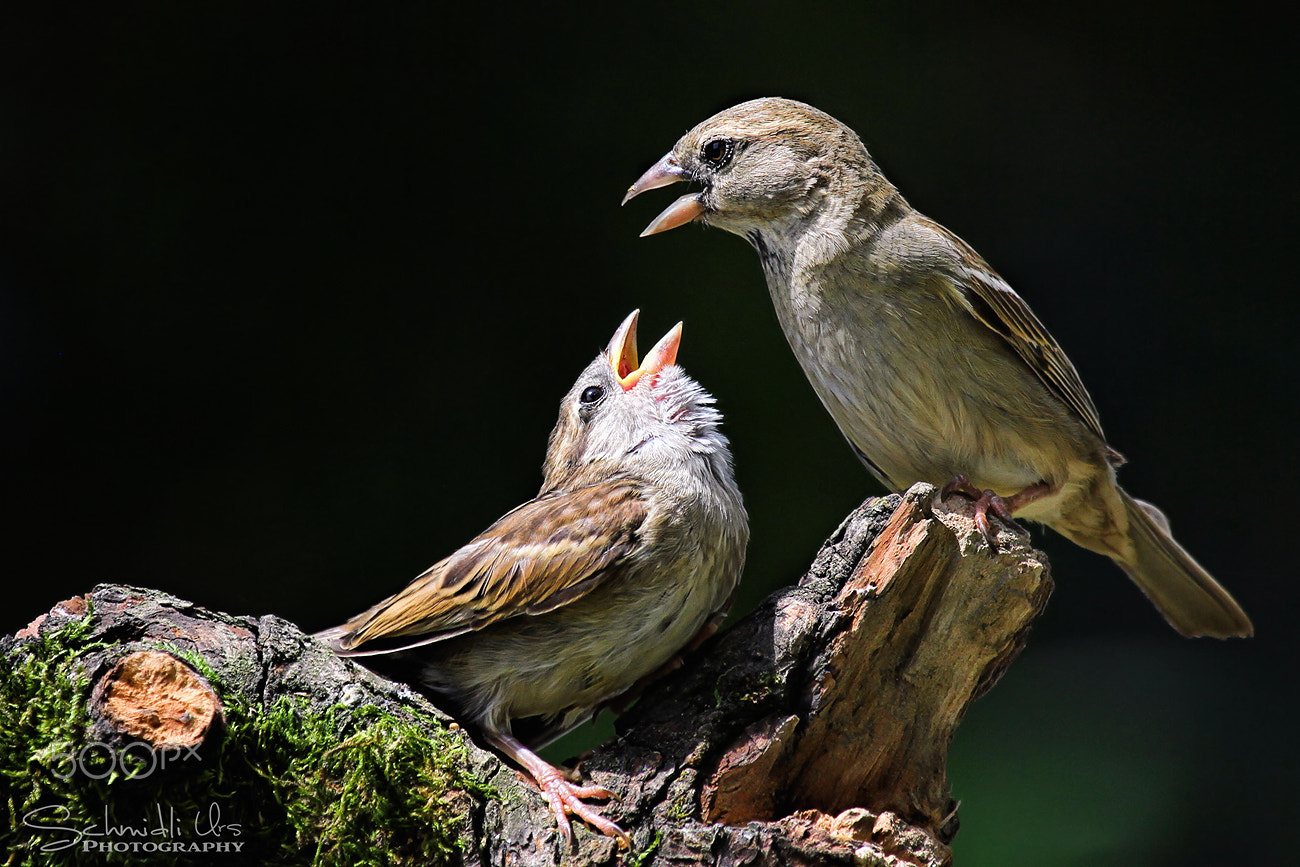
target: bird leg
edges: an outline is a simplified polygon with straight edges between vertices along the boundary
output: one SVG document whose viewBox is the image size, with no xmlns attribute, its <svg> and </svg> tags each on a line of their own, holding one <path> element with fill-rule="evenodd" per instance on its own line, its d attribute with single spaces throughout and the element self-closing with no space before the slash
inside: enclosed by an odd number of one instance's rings
<svg viewBox="0 0 1300 867">
<path fill-rule="evenodd" d="M 631 847 L 631 838 L 623 829 L 603 816 L 594 808 L 582 802 L 584 798 L 610 799 L 617 797 L 613 792 L 599 786 L 577 786 L 567 780 L 560 770 L 551 765 L 510 734 L 484 730 L 483 737 L 524 769 L 541 790 L 555 816 L 559 829 L 567 844 L 572 845 L 572 834 L 568 814 L 574 814 L 605 835 L 617 838 L 624 847 Z"/>
<path fill-rule="evenodd" d="M 1038 482 L 1008 497 L 1002 497 L 987 489 L 982 490 L 973 485 L 964 474 L 958 473 L 940 489 L 940 498 L 945 499 L 955 493 L 969 498 L 974 501 L 975 522 L 991 548 L 997 550 L 996 539 L 987 514 L 991 511 L 1014 531 L 1023 534 L 1027 531 L 1012 517 L 1015 511 L 1050 493 L 1051 487 L 1045 482 Z"/>
</svg>

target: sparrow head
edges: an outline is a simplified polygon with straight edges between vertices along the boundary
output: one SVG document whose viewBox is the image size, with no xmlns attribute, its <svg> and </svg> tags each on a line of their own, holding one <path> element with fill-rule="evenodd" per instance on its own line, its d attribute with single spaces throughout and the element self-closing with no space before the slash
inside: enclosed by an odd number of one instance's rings
<svg viewBox="0 0 1300 867">
<path fill-rule="evenodd" d="M 562 401 L 557 424 L 551 433 L 545 464 L 545 490 L 562 487 L 577 474 L 593 469 L 605 475 L 618 471 L 660 473 L 677 469 L 692 455 L 703 455 L 731 462 L 727 442 L 718 428 L 722 417 L 713 406 L 715 400 L 675 364 L 683 327 L 679 322 L 638 362 L 636 330 L 639 311 L 633 311 L 623 322 L 605 350 L 586 368 Z"/>
<path fill-rule="evenodd" d="M 658 233 L 696 220 L 744 236 L 810 220 L 821 208 L 844 206 L 844 192 L 862 189 L 868 192 L 888 183 L 880 174 L 856 133 L 829 115 L 804 103 L 782 98 L 761 98 L 725 110 L 694 127 L 626 192 L 624 203 L 644 191 L 683 181 L 703 184 L 702 190 L 684 195 L 666 209 L 642 232 L 642 236 Z"/>
</svg>

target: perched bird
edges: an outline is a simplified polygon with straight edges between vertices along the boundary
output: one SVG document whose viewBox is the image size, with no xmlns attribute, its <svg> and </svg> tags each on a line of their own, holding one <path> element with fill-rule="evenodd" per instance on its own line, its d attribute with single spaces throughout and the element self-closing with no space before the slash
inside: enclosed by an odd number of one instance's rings
<svg viewBox="0 0 1300 867">
<path fill-rule="evenodd" d="M 681 336 L 680 322 L 637 364 L 635 310 L 565 396 L 546 452 L 543 486 L 538 496 L 507 513 L 477 537 L 415 579 L 407 587 L 344 624 L 317 634 L 342 656 L 382 656 L 419 679 L 489 743 L 522 767 L 542 790 L 567 842 L 572 837 L 567 812 L 627 843 L 625 832 L 582 799 L 613 797 L 607 789 L 574 785 L 532 750 L 576 726 L 671 663 L 680 651 L 714 631 L 729 607 L 742 570 L 748 537 L 748 521 L 713 398 L 675 363 Z M 516 722 L 532 733 L 515 732 Z"/>
<path fill-rule="evenodd" d="M 1115 560 L 1177 630 L 1186 636 L 1250 636 L 1252 623 L 1231 596 L 1173 540 L 1163 514 L 1119 488 L 1114 471 L 1124 460 L 1105 440 L 1095 407 L 1071 362 L 1022 299 L 962 239 L 914 209 L 882 174 L 855 132 L 827 114 L 795 100 L 763 97 L 725 110 L 692 128 L 628 190 L 623 203 L 642 192 L 681 181 L 703 185 L 670 205 L 642 233 L 649 236 L 695 220 L 743 236 L 756 248 L 783 331 L 817 394 L 866 467 L 895 491 L 922 480 L 975 496 L 980 524 L 991 541 L 987 511 L 1009 521 L 1012 514 L 1047 524 L 1076 543 Z"/>
</svg>

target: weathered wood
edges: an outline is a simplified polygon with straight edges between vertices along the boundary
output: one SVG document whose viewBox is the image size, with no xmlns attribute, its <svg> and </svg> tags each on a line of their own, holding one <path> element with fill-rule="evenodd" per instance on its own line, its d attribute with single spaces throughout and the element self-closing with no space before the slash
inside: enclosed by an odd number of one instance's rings
<svg viewBox="0 0 1300 867">
<path fill-rule="evenodd" d="M 619 722 L 621 740 L 587 760 L 583 769 L 598 782 L 624 794 L 614 818 L 636 826 L 648 816 L 664 831 L 660 846 L 667 863 L 708 863 L 720 852 L 762 852 L 762 863 L 802 863 L 803 856 L 786 849 L 797 836 L 800 850 L 829 860 L 892 856 L 894 863 L 945 864 L 958 823 L 944 768 L 952 734 L 970 702 L 988 690 L 1023 646 L 1030 624 L 1046 603 L 1052 587 L 1045 558 L 1014 533 L 1001 531 L 994 552 L 975 527 L 969 503 L 959 498 L 936 504 L 932 487 L 918 484 L 904 496 L 870 501 L 852 514 L 824 546 L 800 584 L 778 591 L 714 643 L 700 661 L 654 689 Z M 691 820 L 673 825 L 668 819 L 685 815 Z"/>
<path fill-rule="evenodd" d="M 690 657 L 686 666 L 654 685 L 618 722 L 619 736 L 584 759 L 579 770 L 585 780 L 621 794 L 604 812 L 633 834 L 632 853 L 579 825 L 573 851 L 565 850 L 541 798 L 516 772 L 454 730 L 467 749 L 467 767 L 500 796 L 465 795 L 461 862 L 476 865 L 610 864 L 637 858 L 649 864 L 948 864 L 957 821 L 944 766 L 952 734 L 970 702 L 989 689 L 1018 652 L 1051 590 L 1045 558 L 1005 529 L 991 551 L 960 498 L 936 504 L 932 487 L 921 485 L 900 496 L 869 501 L 849 516 L 821 550 L 800 583 L 783 589 Z M 69 601 L 0 649 L 12 658 L 33 635 L 56 629 L 90 607 L 94 622 L 86 642 L 105 641 L 82 661 L 95 683 L 134 651 L 159 651 L 159 643 L 207 661 L 228 698 L 265 707 L 283 696 L 299 696 L 305 714 L 374 704 L 428 729 L 446 730 L 447 720 L 422 697 L 334 656 L 283 619 L 223 616 L 153 591 L 101 586 L 83 600 Z"/>
</svg>

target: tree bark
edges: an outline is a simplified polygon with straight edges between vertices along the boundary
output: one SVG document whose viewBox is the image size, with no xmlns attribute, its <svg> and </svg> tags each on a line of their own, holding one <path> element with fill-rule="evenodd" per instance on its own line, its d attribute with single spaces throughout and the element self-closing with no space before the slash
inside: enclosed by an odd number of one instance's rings
<svg viewBox="0 0 1300 867">
<path fill-rule="evenodd" d="M 565 848 L 543 800 L 518 773 L 457 729 L 451 735 L 467 747 L 459 764 L 489 788 L 456 792 L 458 853 L 446 859 L 472 865 L 633 864 L 948 865 L 958 820 L 945 772 L 951 737 L 970 703 L 990 689 L 1023 646 L 1031 623 L 1045 605 L 1052 587 L 1045 558 L 1016 533 L 1001 527 L 994 550 L 975 527 L 969 503 L 959 497 L 939 502 L 932 487 L 919 484 L 904 495 L 869 500 L 842 522 L 800 581 L 771 595 L 758 608 L 688 658 L 685 667 L 654 684 L 618 722 L 618 737 L 582 760 L 582 778 L 620 794 L 604 811 L 633 835 L 631 852 L 577 824 L 573 849 Z M 9 659 L 19 659 L 28 643 L 90 613 L 91 624 L 79 662 L 89 679 L 87 694 L 96 738 L 109 739 L 114 732 L 160 744 L 222 729 L 222 702 L 265 708 L 286 696 L 298 696 L 303 714 L 322 714 L 373 705 L 427 731 L 444 733 L 450 721 L 417 693 L 334 656 L 291 624 L 272 616 L 256 619 L 218 614 L 154 591 L 101 584 L 89 595 L 62 604 L 0 647 Z M 204 660 L 219 688 L 170 668 L 166 656 Z M 164 711 L 149 713 L 151 688 Z"/>
</svg>

